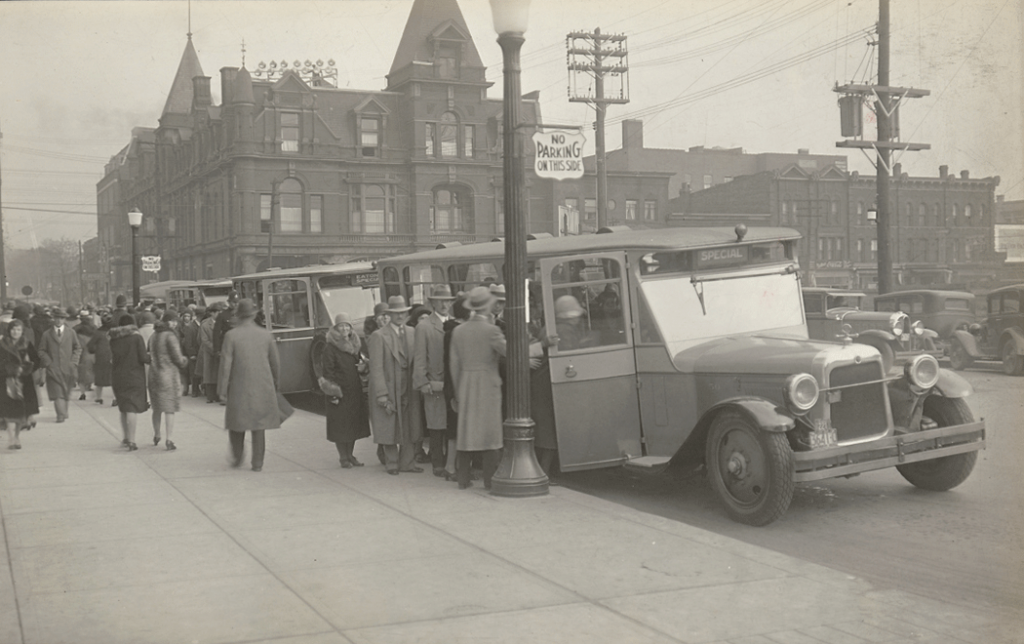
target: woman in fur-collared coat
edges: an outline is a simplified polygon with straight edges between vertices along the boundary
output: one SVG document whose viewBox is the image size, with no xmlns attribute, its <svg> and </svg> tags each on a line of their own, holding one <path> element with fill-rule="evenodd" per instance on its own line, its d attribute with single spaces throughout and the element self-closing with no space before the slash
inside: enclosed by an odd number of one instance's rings
<svg viewBox="0 0 1024 644">
<path fill-rule="evenodd" d="M 0 418 L 7 428 L 9 438 L 8 449 L 21 449 L 19 432 L 28 426 L 28 419 L 39 412 L 38 400 L 33 378 L 33 373 L 38 363 L 38 358 L 34 345 L 26 341 L 25 332 L 26 328 L 22 320 L 14 319 L 7 326 L 0 341 L 0 373 L 5 381 L 0 388 Z M 9 393 L 5 382 L 9 378 L 15 378 L 20 385 L 20 398 L 17 392 L 17 387 L 13 388 L 15 394 L 13 398 Z"/>
<path fill-rule="evenodd" d="M 353 454 L 355 441 L 370 436 L 367 400 L 362 388 L 359 368 L 361 361 L 361 341 L 350 323 L 342 319 L 328 332 L 322 362 L 324 378 L 339 387 L 342 395 L 338 397 L 330 395 L 325 396 L 326 425 L 327 439 L 336 445 L 342 469 L 363 465 Z"/>
<path fill-rule="evenodd" d="M 151 361 L 143 339 L 134 323 L 134 318 L 129 314 L 123 314 L 119 320 L 119 326 L 112 328 L 109 334 L 112 359 L 112 386 L 120 413 L 122 429 L 124 435 L 122 443 L 131 451 L 136 450 L 135 435 L 137 414 L 145 412 L 148 408 L 145 366 Z"/>
</svg>

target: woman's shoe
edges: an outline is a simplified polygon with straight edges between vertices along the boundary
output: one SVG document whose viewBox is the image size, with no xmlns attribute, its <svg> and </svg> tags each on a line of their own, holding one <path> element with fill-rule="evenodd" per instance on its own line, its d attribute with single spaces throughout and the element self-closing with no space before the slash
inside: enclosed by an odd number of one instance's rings
<svg viewBox="0 0 1024 644">
<path fill-rule="evenodd" d="M 96 399 L 95 402 L 97 404 L 102 405 L 104 401 L 102 400 L 104 399 Z"/>
<path fill-rule="evenodd" d="M 129 443 L 129 441 L 125 438 L 121 441 L 121 445 L 125 447 L 128 447 Z"/>
<path fill-rule="evenodd" d="M 133 442 L 129 442 L 127 445 L 129 451 L 134 451 L 138 450 L 138 449 L 137 445 Z"/>
<path fill-rule="evenodd" d="M 160 443 L 161 439 L 160 435 L 155 435 L 153 439 L 153 443 L 155 447 L 157 445 Z"/>
<path fill-rule="evenodd" d="M 446 481 L 457 481 L 457 477 L 456 473 L 448 472 L 450 471 L 445 470 L 443 475 Z"/>
<path fill-rule="evenodd" d="M 169 452 L 170 451 L 176 450 L 176 446 L 172 441 L 168 440 L 167 440 L 165 444 L 166 444 L 166 448 Z"/>
<path fill-rule="evenodd" d="M 350 460 L 341 460 L 340 463 L 341 468 L 346 469 L 350 469 L 354 466 Z"/>
<path fill-rule="evenodd" d="M 117 405 L 116 399 L 112 400 L 111 406 L 113 407 Z"/>
<path fill-rule="evenodd" d="M 80 401 L 82 401 L 86 400 L 86 394 L 84 393 L 82 393 L 79 398 Z"/>
</svg>

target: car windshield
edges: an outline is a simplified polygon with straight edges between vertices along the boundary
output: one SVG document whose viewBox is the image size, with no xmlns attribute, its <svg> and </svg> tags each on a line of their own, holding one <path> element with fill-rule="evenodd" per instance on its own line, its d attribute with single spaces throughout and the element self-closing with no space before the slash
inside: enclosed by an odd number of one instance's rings
<svg viewBox="0 0 1024 644">
<path fill-rule="evenodd" d="M 377 288 L 360 287 L 356 286 L 334 287 L 325 287 L 321 286 L 320 291 L 331 321 L 333 321 L 336 315 L 343 312 L 348 314 L 353 323 L 361 327 L 361 320 L 373 314 L 373 309 L 379 298 Z"/>
<path fill-rule="evenodd" d="M 944 306 L 944 310 L 971 311 L 970 302 L 966 299 L 951 299 L 946 299 Z"/>
<path fill-rule="evenodd" d="M 792 337 L 807 338 L 807 331 L 802 312 L 800 283 L 794 274 L 752 274 L 733 278 L 691 282 L 690 276 L 644 281 L 641 288 L 662 336 L 672 355 L 701 342 L 720 337 L 766 332 Z"/>
</svg>

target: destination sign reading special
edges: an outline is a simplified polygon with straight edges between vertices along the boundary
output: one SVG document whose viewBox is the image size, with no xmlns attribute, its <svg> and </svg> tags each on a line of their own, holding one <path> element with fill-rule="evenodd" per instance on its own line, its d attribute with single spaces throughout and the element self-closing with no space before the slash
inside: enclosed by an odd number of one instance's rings
<svg viewBox="0 0 1024 644">
<path fill-rule="evenodd" d="M 730 247 L 713 249 L 707 249 L 696 251 L 697 265 L 698 268 L 707 268 L 724 267 L 745 264 L 748 259 L 748 252 L 749 248 L 745 246 Z"/>
<path fill-rule="evenodd" d="M 578 132 L 559 130 L 546 130 L 548 131 L 534 133 L 532 137 L 535 147 L 535 172 L 539 177 L 559 180 L 580 178 L 584 175 L 583 156 L 585 138 L 583 134 Z"/>
</svg>

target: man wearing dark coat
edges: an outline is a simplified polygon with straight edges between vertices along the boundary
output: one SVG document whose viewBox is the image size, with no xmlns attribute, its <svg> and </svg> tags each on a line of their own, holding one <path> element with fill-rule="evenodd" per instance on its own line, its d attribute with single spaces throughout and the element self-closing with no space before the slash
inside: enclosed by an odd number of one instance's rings
<svg viewBox="0 0 1024 644">
<path fill-rule="evenodd" d="M 387 311 L 390 321 L 371 335 L 368 342 L 369 362 L 369 394 L 371 425 L 375 442 L 384 446 L 386 471 L 394 476 L 401 472 L 423 472 L 414 462 L 415 442 L 421 439 L 422 431 L 417 420 L 418 416 L 412 407 L 416 402 L 412 385 L 412 371 L 415 349 L 414 332 L 405 324 L 411 307 L 407 306 L 404 297 L 399 295 L 389 298 Z"/>
<path fill-rule="evenodd" d="M 77 369 L 82 351 L 82 345 L 76 333 L 65 324 L 66 312 L 58 308 L 53 311 L 54 326 L 43 333 L 38 349 L 40 364 L 46 370 L 46 385 L 48 396 L 54 403 L 58 423 L 64 422 L 68 417 L 69 401 L 77 380 Z"/>
</svg>

